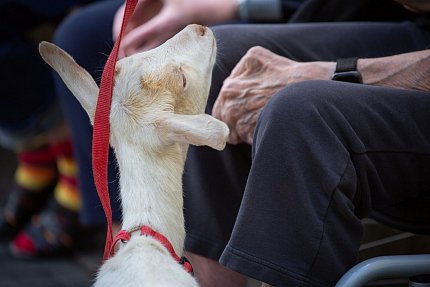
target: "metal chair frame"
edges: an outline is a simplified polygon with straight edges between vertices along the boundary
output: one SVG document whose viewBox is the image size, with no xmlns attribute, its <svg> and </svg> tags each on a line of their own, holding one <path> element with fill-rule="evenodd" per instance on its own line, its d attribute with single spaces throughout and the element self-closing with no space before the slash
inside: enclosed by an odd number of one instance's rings
<svg viewBox="0 0 430 287">
<path fill-rule="evenodd" d="M 397 255 L 381 256 L 368 259 L 356 265 L 343 275 L 336 285 L 336 287 L 357 287 L 364 286 L 369 283 L 378 280 L 396 278 L 410 278 L 415 276 L 426 275 L 430 275 L 430 254 L 419 254 L 415 255 Z M 401 230 L 406 230 L 414 233 L 406 232 L 361 245 L 361 250 L 377 246 L 398 240 L 413 236 L 416 234 L 429 234 L 430 230 L 428 225 L 412 225 L 408 223 L 399 223 L 394 226 L 391 224 L 387 224 Z M 425 282 L 417 282 L 409 281 L 409 287 L 430 287 L 430 280 L 425 280 Z M 384 222 L 386 218 L 379 217 L 380 221 Z"/>
</svg>

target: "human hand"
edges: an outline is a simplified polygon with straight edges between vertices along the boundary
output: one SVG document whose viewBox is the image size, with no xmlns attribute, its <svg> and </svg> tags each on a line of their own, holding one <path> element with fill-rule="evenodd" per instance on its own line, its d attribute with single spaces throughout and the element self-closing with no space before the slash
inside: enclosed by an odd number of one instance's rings
<svg viewBox="0 0 430 287">
<path fill-rule="evenodd" d="M 430 1 L 428 0 L 393 0 L 401 4 L 407 9 L 414 12 L 419 13 L 430 12 Z"/>
<path fill-rule="evenodd" d="M 234 19 L 237 11 L 237 4 L 236 0 L 140 0 L 131 19 L 122 41 L 119 54 L 122 57 L 134 54 L 134 53 L 151 49 L 163 43 L 189 24 L 193 23 L 207 25 L 215 23 Z M 118 36 L 125 7 L 121 7 L 115 16 L 113 30 L 114 39 Z"/>
<path fill-rule="evenodd" d="M 123 35 L 123 39 L 120 46 L 119 51 L 119 57 L 121 58 L 127 56 L 125 50 L 124 39 L 127 35 L 129 33 L 141 25 L 149 21 L 159 13 L 163 5 L 163 2 L 159 0 L 139 0 L 132 15 L 129 20 L 128 24 L 124 31 Z M 119 35 L 123 19 L 125 8 L 125 2 L 117 11 L 114 17 L 113 26 L 113 40 L 117 39 Z"/>
<path fill-rule="evenodd" d="M 160 12 L 163 4 L 161 0 L 155 0 L 145 1 L 139 0 L 132 15 L 129 20 L 126 28 L 123 35 L 125 35 L 135 28 L 144 23 L 148 21 Z M 123 19 L 125 8 L 125 2 L 117 11 L 114 17 L 113 26 L 113 40 L 116 40 L 119 35 Z"/>
<path fill-rule="evenodd" d="M 213 108 L 213 116 L 225 122 L 230 127 L 230 133 L 228 141 L 231 144 L 237 144 L 243 142 L 252 144 L 255 127 L 257 119 L 262 109 L 273 95 L 283 88 L 293 83 L 309 80 L 323 79 L 330 80 L 337 65 L 333 62 L 309 62 L 303 63 L 294 61 L 284 57 L 277 55 L 262 47 L 252 47 L 239 62 L 233 70 L 230 76 L 225 80 L 222 88 Z"/>
</svg>

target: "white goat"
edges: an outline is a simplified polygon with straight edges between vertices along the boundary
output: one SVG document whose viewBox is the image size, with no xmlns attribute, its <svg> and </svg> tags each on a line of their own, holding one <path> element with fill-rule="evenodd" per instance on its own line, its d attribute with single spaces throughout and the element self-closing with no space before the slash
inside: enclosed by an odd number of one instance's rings
<svg viewBox="0 0 430 287">
<path fill-rule="evenodd" d="M 111 132 L 110 143 L 114 150 L 119 164 L 122 208 L 123 212 L 122 230 L 133 231 L 129 243 L 121 243 L 116 254 L 104 263 L 99 272 L 95 286 L 168 286 L 183 287 L 198 286 L 193 277 L 178 264 L 160 242 L 149 236 L 141 236 L 135 227 L 148 226 L 162 234 L 171 242 L 176 254 L 182 255 L 185 236 L 183 209 L 182 175 L 188 144 L 207 145 L 220 150 L 224 148 L 229 130 L 225 124 L 204 113 L 211 80 L 212 70 L 216 55 L 216 44 L 212 32 L 206 26 L 190 25 L 174 37 L 158 48 L 119 60 L 117 64 L 110 117 Z M 65 83 L 85 109 L 93 123 L 97 97 L 99 89 L 92 77 L 65 52 L 53 44 L 45 42 L 40 44 L 40 52 L 45 61 L 58 72 Z"/>
</svg>

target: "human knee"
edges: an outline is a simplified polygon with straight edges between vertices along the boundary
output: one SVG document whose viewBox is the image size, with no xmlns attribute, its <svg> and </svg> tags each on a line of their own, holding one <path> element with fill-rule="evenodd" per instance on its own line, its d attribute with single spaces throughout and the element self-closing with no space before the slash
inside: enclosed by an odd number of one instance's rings
<svg viewBox="0 0 430 287">
<path fill-rule="evenodd" d="M 294 84 L 283 89 L 274 95 L 263 110 L 261 115 L 258 121 L 281 122 L 289 124 L 299 123 L 304 120 L 308 120 L 320 106 L 324 105 L 324 103 L 330 95 L 327 91 L 326 86 L 329 85 L 329 81 L 307 81 L 295 84 Z"/>
</svg>

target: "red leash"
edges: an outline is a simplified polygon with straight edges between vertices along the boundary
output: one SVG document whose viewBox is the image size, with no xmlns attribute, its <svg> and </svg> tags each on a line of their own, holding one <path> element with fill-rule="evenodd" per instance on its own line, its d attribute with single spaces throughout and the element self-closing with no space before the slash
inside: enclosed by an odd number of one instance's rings
<svg viewBox="0 0 430 287">
<path fill-rule="evenodd" d="M 114 77 L 114 72 L 121 40 L 129 19 L 133 13 L 138 0 L 126 0 L 126 4 L 123 21 L 119 35 L 105 65 L 102 76 L 96 109 L 93 130 L 92 161 L 94 181 L 107 219 L 107 231 L 104 255 L 103 259 L 106 260 L 109 258 L 111 247 L 113 243 L 112 232 L 112 213 L 108 188 L 107 167 L 110 131 L 109 117 L 111 105 Z"/>
</svg>

